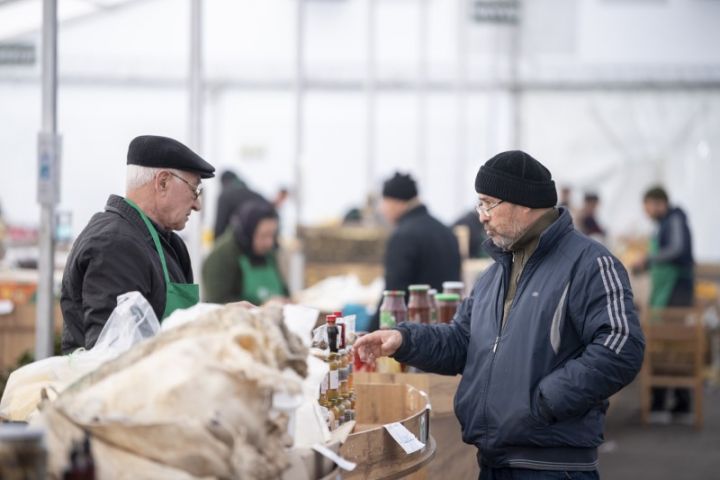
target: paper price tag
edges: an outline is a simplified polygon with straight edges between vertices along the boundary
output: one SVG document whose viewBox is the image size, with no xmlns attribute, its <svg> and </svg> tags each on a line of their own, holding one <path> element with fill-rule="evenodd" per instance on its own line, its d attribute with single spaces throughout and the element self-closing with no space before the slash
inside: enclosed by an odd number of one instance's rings
<svg viewBox="0 0 720 480">
<path fill-rule="evenodd" d="M 425 447 L 425 444 L 419 441 L 416 436 L 401 424 L 396 422 L 396 423 L 387 424 L 383 426 L 393 438 L 407 454 L 410 454 L 420 450 Z"/>
<path fill-rule="evenodd" d="M 319 453 L 332 461 L 342 469 L 347 471 L 351 471 L 356 468 L 357 464 L 345 459 L 326 447 L 320 444 L 316 444 L 311 447 Z"/>
</svg>

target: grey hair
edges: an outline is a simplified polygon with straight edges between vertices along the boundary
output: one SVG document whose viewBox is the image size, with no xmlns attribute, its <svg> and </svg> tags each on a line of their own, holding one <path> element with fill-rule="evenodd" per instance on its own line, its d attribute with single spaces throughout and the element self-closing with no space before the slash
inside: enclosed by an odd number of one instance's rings
<svg viewBox="0 0 720 480">
<path fill-rule="evenodd" d="M 126 191 L 137 189 L 152 181 L 159 172 L 164 171 L 169 171 L 179 175 L 180 173 L 178 170 L 169 168 L 159 168 L 147 167 L 136 165 L 127 165 L 126 178 Z"/>
<path fill-rule="evenodd" d="M 161 169 L 136 165 L 127 165 L 126 180 L 126 191 L 137 189 L 152 181 L 157 173 L 161 171 Z"/>
</svg>

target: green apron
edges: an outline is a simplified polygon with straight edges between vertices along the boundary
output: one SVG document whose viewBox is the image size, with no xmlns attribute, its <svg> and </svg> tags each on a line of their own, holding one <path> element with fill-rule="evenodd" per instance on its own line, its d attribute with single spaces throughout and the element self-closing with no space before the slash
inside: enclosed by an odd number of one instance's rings
<svg viewBox="0 0 720 480">
<path fill-rule="evenodd" d="M 651 308 L 666 308 L 676 284 L 683 272 L 683 268 L 667 263 L 653 263 L 650 268 L 651 290 L 649 303 Z M 659 250 L 659 246 L 657 238 L 653 238 L 650 242 L 649 247 L 649 253 L 654 256 Z"/>
<path fill-rule="evenodd" d="M 285 294 L 283 284 L 277 269 L 272 255 L 268 255 L 266 264 L 261 266 L 253 266 L 245 255 L 240 255 L 238 260 L 242 275 L 243 282 L 242 299 L 247 301 L 256 305 L 261 305 L 274 296 L 282 296 Z"/>
<path fill-rule="evenodd" d="M 141 209 L 135 203 L 128 199 L 124 199 L 128 204 L 138 212 L 145 224 L 153 239 L 157 251 L 160 258 L 163 271 L 166 288 L 166 300 L 164 312 L 160 321 L 168 317 L 174 310 L 188 308 L 195 305 L 199 302 L 199 288 L 198 284 L 192 284 L 174 283 L 170 282 L 165 256 L 156 229 Z"/>
</svg>

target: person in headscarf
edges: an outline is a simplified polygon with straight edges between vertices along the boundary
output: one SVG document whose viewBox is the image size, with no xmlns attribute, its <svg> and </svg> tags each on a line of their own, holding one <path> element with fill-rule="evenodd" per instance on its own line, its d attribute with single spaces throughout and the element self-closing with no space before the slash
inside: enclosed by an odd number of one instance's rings
<svg viewBox="0 0 720 480">
<path fill-rule="evenodd" d="M 288 290 L 277 264 L 275 250 L 278 227 L 278 216 L 276 210 L 265 201 L 251 201 L 239 207 L 232 215 L 229 227 L 217 240 L 213 249 L 203 264 L 202 272 L 204 301 L 214 303 L 224 303 L 240 301 L 247 301 L 256 305 L 261 305 L 272 299 L 288 297 Z"/>
</svg>

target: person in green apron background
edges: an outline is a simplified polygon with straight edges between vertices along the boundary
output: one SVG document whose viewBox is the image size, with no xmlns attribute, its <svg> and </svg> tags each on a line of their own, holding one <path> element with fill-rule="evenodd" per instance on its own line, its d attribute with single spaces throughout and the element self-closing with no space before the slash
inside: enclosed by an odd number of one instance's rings
<svg viewBox="0 0 720 480">
<path fill-rule="evenodd" d="M 233 213 L 230 224 L 223 234 L 216 240 L 214 247 L 204 262 L 202 271 L 203 285 L 203 301 L 215 303 L 224 303 L 240 301 L 247 301 L 256 305 L 261 305 L 273 299 L 284 300 L 289 293 L 279 270 L 275 254 L 276 240 L 278 229 L 278 216 L 274 207 L 268 201 L 254 200 L 243 204 Z"/>
<path fill-rule="evenodd" d="M 644 208 L 646 213 L 656 224 L 657 230 L 651 238 L 648 247 L 648 255 L 634 266 L 635 272 L 649 270 L 651 285 L 649 308 L 658 309 L 668 307 L 692 306 L 694 302 L 694 263 L 692 245 L 692 236 L 685 212 L 681 209 L 670 205 L 668 194 L 662 187 L 657 186 L 647 190 L 644 196 Z M 670 414 L 684 415 L 690 412 L 690 391 L 686 389 L 675 389 L 675 404 L 669 413 L 665 410 L 666 388 L 653 388 L 652 408 L 653 416 L 659 422 L 666 423 L 670 418 Z"/>
<path fill-rule="evenodd" d="M 138 290 L 148 301 L 160 322 L 177 309 L 189 307 L 199 302 L 199 290 L 194 281 L 189 253 L 183 241 L 174 231 L 184 230 L 192 211 L 200 211 L 201 179 L 214 177 L 214 167 L 180 142 L 166 137 L 145 135 L 135 138 L 130 144 L 127 156 L 126 196 L 110 195 L 103 212 L 95 214 L 75 241 L 66 264 L 61 287 L 61 306 L 63 318 L 62 351 L 67 354 L 78 348 L 92 348 L 115 306 L 119 295 Z"/>
</svg>

